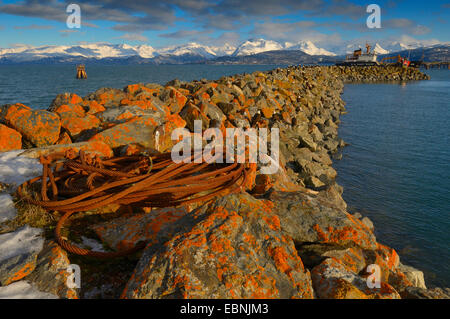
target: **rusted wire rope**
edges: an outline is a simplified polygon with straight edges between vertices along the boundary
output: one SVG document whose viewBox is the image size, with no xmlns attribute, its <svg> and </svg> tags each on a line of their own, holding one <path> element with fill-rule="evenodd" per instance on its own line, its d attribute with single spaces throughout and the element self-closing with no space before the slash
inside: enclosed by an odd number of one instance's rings
<svg viewBox="0 0 450 319">
<path fill-rule="evenodd" d="M 111 258 L 124 256 L 132 253 L 144 247 L 146 243 L 140 243 L 129 249 L 112 252 L 100 252 L 84 249 L 72 244 L 62 236 L 61 232 L 65 224 L 71 216 L 77 213 L 93 210 L 112 204 L 141 207 L 171 207 L 190 204 L 211 199 L 218 195 L 235 192 L 245 187 L 249 174 L 245 164 L 237 163 L 226 164 L 216 163 L 196 163 L 196 155 L 190 155 L 190 163 L 174 163 L 171 159 L 171 154 L 167 153 L 149 156 L 125 156 L 102 160 L 97 156 L 93 157 L 83 152 L 77 153 L 71 151 L 64 153 L 55 153 L 48 156 L 43 156 L 39 159 L 43 166 L 43 174 L 26 182 L 18 187 L 18 193 L 28 202 L 40 206 L 49 211 L 57 211 L 65 213 L 58 222 L 55 231 L 55 237 L 60 246 L 71 253 L 99 258 Z M 36 199 L 26 195 L 25 189 L 40 184 L 40 199 Z"/>
</svg>

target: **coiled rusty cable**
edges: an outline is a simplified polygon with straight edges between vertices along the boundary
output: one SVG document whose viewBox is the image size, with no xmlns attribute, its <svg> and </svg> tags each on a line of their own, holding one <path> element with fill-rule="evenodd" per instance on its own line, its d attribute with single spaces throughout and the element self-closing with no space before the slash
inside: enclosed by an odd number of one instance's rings
<svg viewBox="0 0 450 319">
<path fill-rule="evenodd" d="M 62 248 L 74 254 L 99 258 L 108 258 L 121 257 L 135 252 L 145 247 L 145 243 L 141 242 L 129 249 L 112 252 L 99 252 L 81 248 L 72 244 L 61 236 L 61 231 L 66 222 L 73 214 L 92 210 L 106 206 L 113 203 L 141 207 L 171 207 L 191 204 L 197 202 L 210 200 L 216 196 L 241 190 L 248 184 L 249 168 L 247 164 L 233 163 L 229 164 L 207 163 L 196 163 L 194 155 L 190 155 L 190 163 L 174 163 L 171 159 L 171 154 L 167 153 L 150 156 L 127 156 L 101 160 L 98 156 L 94 157 L 81 151 L 77 154 L 71 151 L 63 153 L 57 153 L 41 157 L 40 161 L 43 166 L 43 174 L 20 185 L 18 189 L 18 194 L 31 204 L 38 205 L 49 211 L 57 211 L 65 213 L 58 221 L 55 231 L 56 240 Z M 36 199 L 25 195 L 24 189 L 38 183 L 41 187 L 40 193 L 41 199 Z M 51 201 L 48 193 L 51 189 Z"/>
</svg>

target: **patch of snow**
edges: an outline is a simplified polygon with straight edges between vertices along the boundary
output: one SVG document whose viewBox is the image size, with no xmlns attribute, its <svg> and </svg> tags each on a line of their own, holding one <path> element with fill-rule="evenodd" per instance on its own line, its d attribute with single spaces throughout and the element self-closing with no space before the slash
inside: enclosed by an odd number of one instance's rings
<svg viewBox="0 0 450 319">
<path fill-rule="evenodd" d="M 2 193 L 4 194 L 0 194 L 0 223 L 2 223 L 11 220 L 16 216 L 17 212 L 14 206 L 14 204 L 11 196 L 8 194 Z"/>
<path fill-rule="evenodd" d="M 38 176 L 42 175 L 42 166 L 37 159 L 28 158 L 17 155 L 22 154 L 23 150 L 16 150 L 18 151 L 2 152 L 0 154 L 0 181 L 7 184 L 11 184 L 16 187 L 30 179 L 34 178 Z"/>
<path fill-rule="evenodd" d="M 98 241 L 93 239 L 82 236 L 81 238 L 82 240 L 82 245 L 87 249 L 91 249 L 92 251 L 101 252 L 105 252 L 104 248 L 103 250 L 103 245 Z"/>
<path fill-rule="evenodd" d="M 44 239 L 42 236 L 43 230 L 38 228 L 33 228 L 27 225 L 14 232 L 4 234 L 0 235 L 0 263 L 12 257 L 24 254 L 30 254 L 39 253 L 43 249 Z"/>
<path fill-rule="evenodd" d="M 59 299 L 58 296 L 49 293 L 41 292 L 26 281 L 22 280 L 0 288 L 0 299 Z"/>
</svg>

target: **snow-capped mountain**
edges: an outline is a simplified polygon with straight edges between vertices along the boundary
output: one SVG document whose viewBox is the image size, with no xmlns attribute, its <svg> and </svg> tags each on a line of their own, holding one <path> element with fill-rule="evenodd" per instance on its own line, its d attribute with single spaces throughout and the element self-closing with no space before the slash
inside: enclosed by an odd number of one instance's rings
<svg viewBox="0 0 450 319">
<path fill-rule="evenodd" d="M 290 50 L 299 50 L 310 55 L 319 55 L 332 56 L 336 56 L 336 54 L 322 48 L 318 48 L 313 42 L 309 41 L 301 41 L 297 43 L 293 43 L 287 42 L 284 44 L 284 48 Z"/>
<path fill-rule="evenodd" d="M 158 55 L 172 55 L 179 56 L 188 54 L 201 56 L 207 58 L 212 58 L 216 56 L 216 52 L 211 49 L 210 47 L 196 43 L 192 42 L 193 43 L 188 43 L 183 45 L 177 46 L 173 46 L 160 49 L 157 51 Z"/>
<path fill-rule="evenodd" d="M 110 44 L 83 44 L 85 45 L 67 46 L 41 46 L 37 47 L 21 46 L 10 49 L 0 49 L 0 58 L 7 58 L 22 62 L 48 58 L 54 58 L 75 57 L 100 59 L 107 58 L 117 58 L 133 56 L 140 56 L 144 58 L 151 58 L 155 56 L 155 49 L 148 45 L 132 46 L 125 44 L 116 45 Z"/>
<path fill-rule="evenodd" d="M 236 51 L 236 47 L 231 45 L 227 43 L 226 43 L 222 46 L 215 46 L 209 47 L 217 54 L 215 55 L 219 57 L 222 56 L 227 56 L 231 55 Z"/>
<path fill-rule="evenodd" d="M 383 48 L 377 43 L 376 43 L 374 48 L 373 49 L 374 52 L 381 55 L 385 54 L 389 54 L 390 52 L 390 51 Z"/>
<path fill-rule="evenodd" d="M 277 50 L 282 50 L 283 46 L 279 43 L 274 41 L 261 39 L 251 39 L 244 42 L 237 47 L 232 56 L 238 56 L 251 55 L 263 52 Z"/>
<path fill-rule="evenodd" d="M 361 48 L 366 43 L 349 43 L 345 46 L 336 47 L 329 50 L 317 47 L 312 41 L 302 41 L 295 43 L 286 42 L 282 44 L 273 40 L 257 39 L 251 39 L 240 44 L 237 48 L 227 43 L 222 46 L 208 46 L 192 42 L 180 45 L 160 48 L 154 48 L 148 45 L 137 45 L 100 43 L 82 44 L 70 46 L 61 46 L 51 45 L 35 47 L 24 45 L 4 49 L 0 48 L 0 63 L 24 63 L 36 61 L 40 63 L 83 63 L 88 61 L 101 63 L 107 61 L 130 63 L 181 64 L 186 63 L 201 63 L 221 57 L 241 57 L 271 51 L 300 51 L 311 56 L 334 56 L 352 52 L 356 49 Z M 373 49 L 380 55 L 406 50 L 412 50 L 417 47 L 424 48 L 433 48 L 434 46 L 426 46 L 420 43 L 382 42 L 374 45 Z M 442 42 L 436 46 L 442 46 Z"/>
</svg>

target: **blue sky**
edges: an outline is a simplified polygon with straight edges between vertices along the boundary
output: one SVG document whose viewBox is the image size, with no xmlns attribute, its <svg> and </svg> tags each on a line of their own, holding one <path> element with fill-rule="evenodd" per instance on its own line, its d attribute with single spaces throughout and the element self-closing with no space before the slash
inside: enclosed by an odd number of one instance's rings
<svg viewBox="0 0 450 319">
<path fill-rule="evenodd" d="M 175 45 L 192 41 L 210 45 L 220 45 L 226 42 L 235 45 L 250 38 L 262 38 L 280 41 L 295 42 L 301 40 L 310 40 L 324 48 L 338 47 L 349 41 L 377 41 L 381 43 L 388 41 L 398 41 L 407 42 L 420 41 L 424 43 L 450 42 L 450 0 L 444 1 L 429 0 L 425 1 L 412 0 L 394 1 L 310 0 L 168 0 L 164 1 L 156 0 L 147 1 L 139 0 L 103 0 L 66 2 L 55 0 L 24 0 L 20 1 L 0 0 L 0 47 L 5 48 L 20 44 L 33 45 L 69 45 L 98 42 L 138 44 L 147 44 L 156 48 L 171 45 Z M 69 3 L 79 4 L 81 8 L 82 27 L 78 29 L 69 29 L 66 25 L 67 14 L 65 9 Z M 381 8 L 381 29 L 368 29 L 366 25 L 367 14 L 366 7 L 370 3 L 378 4 Z"/>
</svg>

